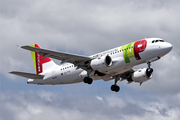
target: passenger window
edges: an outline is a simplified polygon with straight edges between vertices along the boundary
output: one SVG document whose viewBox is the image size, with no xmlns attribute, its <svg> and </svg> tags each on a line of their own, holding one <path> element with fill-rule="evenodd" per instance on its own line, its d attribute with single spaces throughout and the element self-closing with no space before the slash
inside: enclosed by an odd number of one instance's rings
<svg viewBox="0 0 180 120">
<path fill-rule="evenodd" d="M 151 42 L 154 43 L 154 40 Z"/>
<path fill-rule="evenodd" d="M 157 43 L 159 40 L 156 40 Z"/>
</svg>

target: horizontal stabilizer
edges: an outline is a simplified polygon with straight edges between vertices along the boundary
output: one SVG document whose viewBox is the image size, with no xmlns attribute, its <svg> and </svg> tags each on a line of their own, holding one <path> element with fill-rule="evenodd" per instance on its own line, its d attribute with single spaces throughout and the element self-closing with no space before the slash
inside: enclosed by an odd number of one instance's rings
<svg viewBox="0 0 180 120">
<path fill-rule="evenodd" d="M 44 75 L 39 75 L 30 73 L 26 73 L 22 72 L 13 71 L 9 73 L 17 75 L 19 76 L 28 78 L 33 79 L 43 79 Z"/>
</svg>

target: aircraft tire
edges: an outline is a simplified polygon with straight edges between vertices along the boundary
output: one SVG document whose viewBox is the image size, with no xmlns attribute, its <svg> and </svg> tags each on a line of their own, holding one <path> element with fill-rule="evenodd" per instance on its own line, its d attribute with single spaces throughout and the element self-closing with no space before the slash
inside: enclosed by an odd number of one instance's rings
<svg viewBox="0 0 180 120">
<path fill-rule="evenodd" d="M 93 80 L 92 78 L 86 77 L 83 79 L 84 83 L 92 84 Z"/>
<path fill-rule="evenodd" d="M 88 83 L 88 77 L 86 77 L 83 79 L 84 83 Z"/>
<path fill-rule="evenodd" d="M 86 83 L 91 84 L 92 84 L 93 80 L 92 78 L 88 78 L 88 82 Z"/>
<path fill-rule="evenodd" d="M 121 87 L 117 86 L 115 88 L 115 92 L 119 92 L 120 88 Z"/>
<path fill-rule="evenodd" d="M 112 91 L 118 92 L 120 89 L 120 87 L 116 85 L 112 85 L 111 88 Z"/>
</svg>

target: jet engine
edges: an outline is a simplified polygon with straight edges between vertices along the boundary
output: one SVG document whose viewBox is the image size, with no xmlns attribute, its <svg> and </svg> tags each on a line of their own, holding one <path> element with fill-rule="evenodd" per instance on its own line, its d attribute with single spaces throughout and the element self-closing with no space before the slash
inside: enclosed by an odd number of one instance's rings
<svg viewBox="0 0 180 120">
<path fill-rule="evenodd" d="M 142 68 L 144 69 L 140 69 L 136 71 L 129 77 L 126 79 L 130 82 L 134 82 L 132 81 L 137 82 L 141 83 L 146 81 L 152 78 L 152 74 L 153 70 L 152 68 Z"/>
<path fill-rule="evenodd" d="M 91 68 L 95 70 L 102 71 L 106 69 L 106 68 L 111 66 L 112 64 L 112 58 L 108 55 L 104 56 L 103 56 L 99 58 L 97 58 L 91 61 L 90 66 L 93 67 Z"/>
</svg>

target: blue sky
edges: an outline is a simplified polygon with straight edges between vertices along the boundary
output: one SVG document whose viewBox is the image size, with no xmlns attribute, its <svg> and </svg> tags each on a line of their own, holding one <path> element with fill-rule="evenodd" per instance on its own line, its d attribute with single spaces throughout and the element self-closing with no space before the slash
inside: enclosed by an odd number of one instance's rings
<svg viewBox="0 0 180 120">
<path fill-rule="evenodd" d="M 35 120 L 44 119 L 85 120 L 83 119 L 95 120 L 99 119 L 110 120 L 130 120 L 128 119 L 137 120 L 160 120 L 180 120 L 180 80 L 179 82 L 180 75 L 178 71 L 180 71 L 180 45 L 179 38 L 180 14 L 179 16 L 180 5 L 178 0 L 174 0 L 170 1 L 166 0 L 148 0 L 144 1 L 140 0 L 135 1 L 131 0 L 126 1 L 120 0 L 95 0 L 91 1 L 75 0 L 34 0 L 30 1 L 18 0 L 1 0 L 0 9 L 0 38 L 1 42 L 0 47 L 0 119 L 5 120 L 28 120 L 33 119 Z M 125 81 L 117 83 L 121 88 L 121 92 L 115 93 L 110 90 L 113 81 L 104 82 L 104 80 L 94 81 L 92 85 L 81 83 L 69 85 L 54 85 L 56 86 L 46 85 L 42 86 L 36 85 L 28 85 L 26 78 L 10 75 L 9 72 L 15 70 L 34 73 L 33 63 L 31 57 L 30 52 L 22 49 L 18 49 L 15 45 L 30 45 L 36 43 L 43 48 L 88 56 L 92 54 L 116 47 L 144 38 L 147 37 L 159 37 L 172 44 L 173 48 L 170 53 L 152 64 L 154 71 L 152 79 L 140 85 L 136 83 L 129 84 Z M 134 67 L 137 69 L 146 67 L 148 65 L 145 64 Z M 59 61 L 55 60 L 58 65 Z"/>
</svg>

